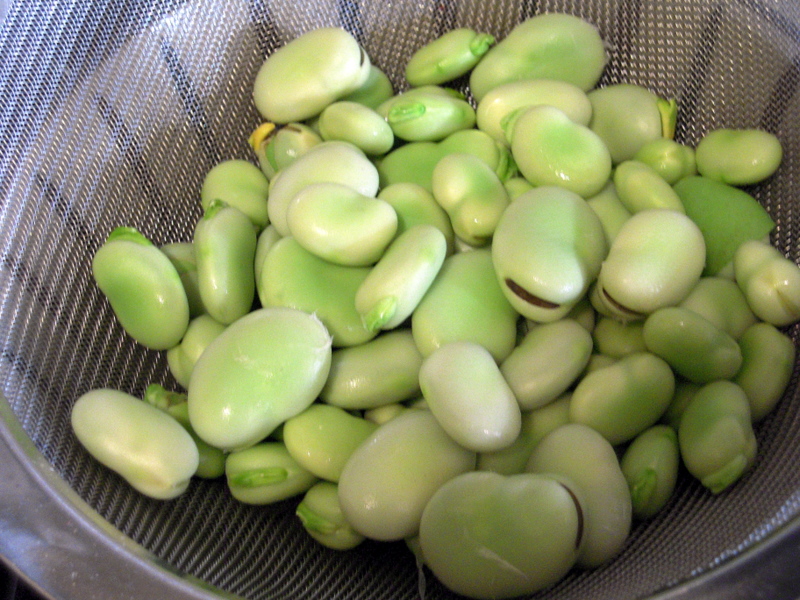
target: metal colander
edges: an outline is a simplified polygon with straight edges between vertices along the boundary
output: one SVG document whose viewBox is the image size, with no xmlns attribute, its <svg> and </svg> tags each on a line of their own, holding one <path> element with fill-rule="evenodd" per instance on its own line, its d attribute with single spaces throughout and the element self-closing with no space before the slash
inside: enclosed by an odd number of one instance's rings
<svg viewBox="0 0 800 600">
<path fill-rule="evenodd" d="M 416 48 L 453 27 L 470 27 L 502 37 L 518 22 L 540 12 L 566 11 L 593 22 L 607 42 L 610 62 L 601 83 L 633 82 L 680 102 L 676 139 L 693 145 L 711 127 L 759 127 L 779 135 L 786 153 L 783 167 L 768 183 L 750 188 L 778 223 L 772 240 L 785 255 L 800 261 L 800 5 L 793 0 L 413 0 L 126 0 L 22 0 L 12 5 L 0 32 L 0 387 L 6 401 L 0 399 L 0 554 L 48 597 L 77 599 L 242 597 L 248 599 L 444 599 L 454 597 L 417 565 L 403 544 L 366 543 L 347 553 L 325 550 L 306 535 L 294 515 L 295 500 L 268 507 L 245 506 L 231 499 L 223 481 L 194 481 L 186 494 L 173 501 L 155 501 L 138 494 L 87 454 L 72 435 L 68 414 L 75 399 L 90 388 L 111 387 L 139 395 L 154 381 L 176 390 L 163 354 L 144 350 L 125 335 L 91 277 L 90 259 L 114 226 L 134 225 L 157 244 L 189 240 L 200 214 L 199 187 L 206 172 L 219 161 L 236 157 L 254 160 L 245 140 L 259 120 L 251 99 L 251 83 L 266 54 L 302 33 L 318 26 L 340 26 L 352 32 L 400 91 L 404 64 Z M 685 474 L 669 506 L 651 521 L 636 524 L 625 550 L 608 565 L 589 571 L 577 570 L 536 599 L 721 598 L 796 598 L 800 587 L 794 564 L 800 555 L 800 402 L 796 370 L 787 394 L 773 414 L 757 426 L 760 453 L 751 474 L 716 498 Z"/>
</svg>

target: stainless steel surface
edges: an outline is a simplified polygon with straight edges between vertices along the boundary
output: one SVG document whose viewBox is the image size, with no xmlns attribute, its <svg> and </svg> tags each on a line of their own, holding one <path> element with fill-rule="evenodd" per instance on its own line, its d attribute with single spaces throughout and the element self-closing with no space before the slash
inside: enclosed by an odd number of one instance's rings
<svg viewBox="0 0 800 600">
<path fill-rule="evenodd" d="M 566 10 L 595 22 L 608 42 L 611 60 L 602 84 L 630 80 L 679 101 L 678 139 L 694 144 L 711 127 L 762 127 L 780 135 L 787 156 L 780 173 L 766 184 L 750 189 L 779 223 L 772 241 L 791 259 L 800 261 L 800 5 L 793 1 L 725 0 L 448 1 L 380 2 L 333 0 L 298 4 L 288 0 L 71 0 L 15 3 L 0 28 L 0 97 L 0 389 L 7 400 L 0 400 L 0 554 L 52 599 L 210 598 L 207 584 L 251 600 L 274 598 L 416 598 L 452 598 L 426 571 L 420 582 L 416 565 L 402 544 L 371 544 L 344 554 L 325 550 L 306 537 L 293 515 L 293 501 L 270 507 L 246 507 L 231 500 L 222 482 L 194 482 L 186 496 L 162 503 L 141 497 L 90 458 L 71 435 L 68 416 L 73 401 L 86 390 L 106 385 L 138 394 L 152 381 L 175 387 L 162 354 L 142 350 L 123 333 L 91 279 L 89 264 L 93 253 L 114 225 L 134 225 L 158 243 L 188 240 L 199 213 L 199 186 L 205 172 L 219 160 L 235 157 L 253 159 L 245 140 L 259 120 L 250 98 L 251 81 L 266 52 L 318 25 L 341 25 L 356 35 L 372 58 L 401 87 L 403 65 L 415 48 L 451 27 L 472 26 L 502 37 L 516 22 L 538 12 Z M 755 470 L 733 489 L 715 498 L 686 476 L 666 510 L 650 522 L 637 524 L 626 548 L 613 563 L 592 571 L 576 571 L 536 599 L 719 598 L 792 598 L 800 596 L 796 571 L 800 530 L 800 403 L 797 368 L 788 393 L 773 415 L 758 426 L 759 454 Z"/>
</svg>

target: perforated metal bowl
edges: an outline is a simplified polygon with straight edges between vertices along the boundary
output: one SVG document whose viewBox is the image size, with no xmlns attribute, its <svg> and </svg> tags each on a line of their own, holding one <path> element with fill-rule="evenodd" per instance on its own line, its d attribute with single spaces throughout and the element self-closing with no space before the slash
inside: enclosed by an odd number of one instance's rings
<svg viewBox="0 0 800 600">
<path fill-rule="evenodd" d="M 760 127 L 779 135 L 785 150 L 784 166 L 768 183 L 750 189 L 777 221 L 773 243 L 792 260 L 800 261 L 800 4 L 791 0 L 551 0 L 417 0 L 413 1 L 171 0 L 21 0 L 12 6 L 0 32 L 0 388 L 6 400 L 0 400 L 0 554 L 47 596 L 60 599 L 211 598 L 218 594 L 250 599 L 444 599 L 454 597 L 418 566 L 402 544 L 367 543 L 346 554 L 327 550 L 306 537 L 294 515 L 294 500 L 264 508 L 233 502 L 222 481 L 194 481 L 187 494 L 171 502 L 149 501 L 92 459 L 75 440 L 68 425 L 71 405 L 86 390 L 107 385 L 139 395 L 153 381 L 174 388 L 163 354 L 143 350 L 124 334 L 90 276 L 91 257 L 113 226 L 134 225 L 158 244 L 190 240 L 199 212 L 199 187 L 205 173 L 218 161 L 235 157 L 253 159 L 245 139 L 259 121 L 251 100 L 251 82 L 266 53 L 317 25 L 338 25 L 352 32 L 401 90 L 403 66 L 414 49 L 452 27 L 468 26 L 503 37 L 516 23 L 538 12 L 567 11 L 595 23 L 607 41 L 611 60 L 601 83 L 634 82 L 679 101 L 678 139 L 692 144 L 713 127 Z M 653 520 L 636 525 L 624 551 L 609 565 L 590 571 L 576 571 L 537 599 L 715 598 L 793 598 L 800 595 L 796 563 L 800 555 L 800 406 L 796 371 L 784 400 L 756 430 L 760 446 L 755 469 L 732 489 L 715 498 L 686 476 L 666 509 Z"/>
</svg>

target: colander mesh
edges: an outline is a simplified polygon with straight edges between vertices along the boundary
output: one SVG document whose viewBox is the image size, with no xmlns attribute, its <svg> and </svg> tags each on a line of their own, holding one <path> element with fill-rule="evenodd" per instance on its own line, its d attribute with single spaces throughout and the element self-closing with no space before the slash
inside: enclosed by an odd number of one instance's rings
<svg viewBox="0 0 800 600">
<path fill-rule="evenodd" d="M 542 12 L 567 11 L 594 22 L 607 42 L 611 60 L 601 83 L 632 82 L 679 101 L 678 140 L 694 144 L 713 127 L 762 127 L 780 136 L 786 157 L 780 173 L 766 184 L 749 189 L 778 221 L 773 243 L 796 262 L 800 257 L 797 189 L 800 184 L 800 6 L 793 1 L 525 0 L 306 1 L 284 0 L 128 0 L 24 0 L 14 5 L 0 33 L 3 60 L 0 66 L 0 198 L 0 387 L 29 436 L 71 487 L 113 525 L 176 568 L 250 600 L 286 598 L 451 598 L 428 572 L 420 583 L 415 562 L 402 544 L 365 544 L 346 554 L 325 550 L 306 536 L 294 515 L 295 500 L 268 507 L 248 507 L 232 500 L 221 481 L 194 481 L 188 493 L 171 502 L 155 502 L 138 494 L 88 456 L 71 434 L 68 417 L 74 399 L 89 389 L 108 386 L 139 394 L 153 381 L 177 389 L 162 354 L 143 350 L 124 334 L 91 278 L 90 260 L 110 230 L 117 225 L 134 225 L 157 244 L 190 240 L 199 212 L 199 189 L 204 175 L 217 161 L 235 157 L 253 160 L 245 140 L 259 120 L 251 101 L 251 82 L 266 53 L 317 26 L 342 26 L 359 38 L 373 61 L 403 90 L 402 70 L 413 50 L 449 29 L 464 25 L 502 37 L 523 18 Z M 590 571 L 576 571 L 537 598 L 613 600 L 642 597 L 711 568 L 749 547 L 797 514 L 800 503 L 800 407 L 796 371 L 785 399 L 756 430 L 760 446 L 755 470 L 731 490 L 715 498 L 685 476 L 669 506 L 653 520 L 636 525 L 624 552 L 609 565 Z"/>
</svg>

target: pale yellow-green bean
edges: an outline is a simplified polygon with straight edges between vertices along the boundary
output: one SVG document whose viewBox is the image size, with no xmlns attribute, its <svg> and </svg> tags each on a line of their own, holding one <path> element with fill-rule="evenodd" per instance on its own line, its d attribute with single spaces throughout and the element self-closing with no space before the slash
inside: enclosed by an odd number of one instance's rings
<svg viewBox="0 0 800 600">
<path fill-rule="evenodd" d="M 627 448 L 621 460 L 621 468 L 630 488 L 632 501 L 633 515 L 641 520 L 655 516 L 667 503 L 675 490 L 680 464 L 680 453 L 677 434 L 673 428 L 665 425 L 655 425 L 638 435 Z"/>
<path fill-rule="evenodd" d="M 314 484 L 306 493 L 296 509 L 296 514 L 311 537 L 324 546 L 336 550 L 347 550 L 357 546 L 366 538 L 354 531 L 347 522 L 342 513 L 338 497 L 338 488 L 333 482 L 321 481 Z"/>
<path fill-rule="evenodd" d="M 232 452 L 227 456 L 225 472 L 228 487 L 232 496 L 241 503 L 260 505 L 275 503 L 303 493 L 317 482 L 317 478 L 311 473 L 303 468 L 295 461 L 281 442 L 263 442 L 249 448 Z"/>
<path fill-rule="evenodd" d="M 775 248 L 767 243 L 756 240 L 750 240 L 739 246 L 734 256 L 734 270 L 736 281 L 745 296 L 750 307 L 758 318 L 777 327 L 789 325 L 800 320 L 800 267 L 785 257 Z"/>
</svg>

